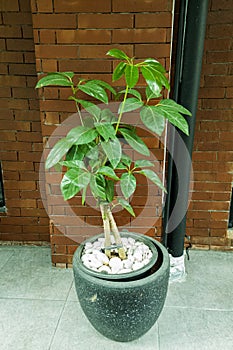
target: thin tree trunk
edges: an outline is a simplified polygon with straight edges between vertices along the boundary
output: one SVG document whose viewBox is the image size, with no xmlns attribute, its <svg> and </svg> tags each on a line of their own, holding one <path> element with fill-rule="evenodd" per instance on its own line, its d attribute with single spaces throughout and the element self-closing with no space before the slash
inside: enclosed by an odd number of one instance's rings
<svg viewBox="0 0 233 350">
<path fill-rule="evenodd" d="M 120 258 L 122 259 L 126 259 L 126 253 L 124 248 L 122 242 L 119 232 L 119 231 L 112 213 L 111 210 L 110 206 L 108 204 L 107 208 L 107 212 L 110 224 L 111 229 L 115 239 L 115 243 L 118 245 L 122 245 L 122 247 L 118 248 L 118 253 Z"/>
<path fill-rule="evenodd" d="M 104 246 L 106 247 L 110 247 L 111 245 L 110 228 L 110 223 L 107 211 L 106 209 L 107 209 L 105 204 L 100 204 L 101 213 L 103 222 L 104 232 L 105 239 Z M 110 259 L 111 255 L 111 249 L 105 249 L 105 253 Z"/>
</svg>

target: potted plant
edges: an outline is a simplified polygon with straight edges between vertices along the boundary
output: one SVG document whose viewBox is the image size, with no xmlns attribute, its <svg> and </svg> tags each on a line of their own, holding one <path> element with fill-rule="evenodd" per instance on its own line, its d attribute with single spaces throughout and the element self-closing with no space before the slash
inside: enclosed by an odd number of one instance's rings
<svg viewBox="0 0 233 350">
<path fill-rule="evenodd" d="M 143 175 L 164 191 L 166 191 L 158 175 L 152 170 L 154 165 L 148 158 L 150 152 L 142 138 L 138 136 L 136 127 L 127 122 L 127 112 L 136 111 L 138 118 L 149 131 L 159 135 L 164 131 L 165 119 L 188 135 L 188 124 L 182 114 L 190 115 L 189 111 L 171 99 L 162 98 L 163 88 L 170 90 L 164 67 L 156 59 L 148 58 L 139 62 L 129 57 L 120 49 L 112 49 L 106 54 L 120 61 L 113 72 L 112 78 L 113 82 L 123 78 L 126 86 L 118 92 L 111 85 L 101 80 L 88 80 L 80 79 L 74 84 L 75 73 L 71 72 L 57 72 L 48 74 L 37 82 L 36 89 L 53 85 L 71 88 L 72 93 L 70 97 L 76 105 L 81 124 L 69 130 L 66 136 L 58 141 L 51 150 L 46 161 L 46 169 L 60 164 L 65 169 L 60 188 L 66 201 L 80 193 L 82 197 L 82 202 L 84 206 L 88 188 L 100 209 L 103 222 L 104 235 L 99 235 L 87 240 L 77 248 L 73 260 L 73 267 L 77 294 L 83 310 L 94 327 L 105 336 L 116 341 L 131 341 L 146 333 L 156 321 L 162 309 L 166 296 L 169 274 L 169 257 L 165 248 L 155 240 L 140 234 L 126 232 L 119 233 L 112 210 L 118 204 L 134 216 L 134 211 L 129 201 L 137 186 L 136 174 Z M 109 94 L 120 99 L 118 111 L 114 114 L 108 107 Z M 124 152 L 125 144 L 142 157 L 134 161 L 130 155 Z M 137 88 L 140 76 L 144 79 L 144 92 Z M 115 188 L 118 183 L 122 195 L 116 195 Z M 107 108 L 100 108 L 93 100 L 100 102 Z M 86 110 L 84 118 L 80 109 Z M 87 99 L 79 98 L 85 94 Z"/>
</svg>

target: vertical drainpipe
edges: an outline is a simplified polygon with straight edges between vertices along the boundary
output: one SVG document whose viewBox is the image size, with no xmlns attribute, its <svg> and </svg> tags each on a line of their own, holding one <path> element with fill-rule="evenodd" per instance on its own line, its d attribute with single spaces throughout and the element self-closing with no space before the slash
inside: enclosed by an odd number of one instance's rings
<svg viewBox="0 0 233 350">
<path fill-rule="evenodd" d="M 191 166 L 191 160 L 194 136 L 197 105 L 202 63 L 206 24 L 206 20 L 208 11 L 208 0 L 181 0 L 180 3 L 178 31 L 175 69 L 174 76 L 174 86 L 171 97 L 177 102 L 187 108 L 192 113 L 192 117 L 186 117 L 189 127 L 190 135 L 188 136 L 170 126 L 168 132 L 169 149 L 168 164 L 167 187 L 168 192 L 164 209 L 162 242 L 167 247 L 170 254 L 175 258 L 183 256 L 185 233 L 186 235 L 186 214 L 188 203 Z M 180 218 L 176 224 L 177 218 Z"/>
</svg>

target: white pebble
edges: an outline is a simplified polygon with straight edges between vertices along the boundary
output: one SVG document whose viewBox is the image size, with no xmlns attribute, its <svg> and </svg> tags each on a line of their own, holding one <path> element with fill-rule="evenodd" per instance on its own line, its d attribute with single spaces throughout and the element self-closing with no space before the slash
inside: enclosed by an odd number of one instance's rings
<svg viewBox="0 0 233 350">
<path fill-rule="evenodd" d="M 112 273 L 111 272 L 111 270 L 108 266 L 104 265 L 102 266 L 97 270 L 100 272 Z"/>
<path fill-rule="evenodd" d="M 144 266 L 143 262 L 135 262 L 132 267 L 132 268 L 134 271 L 139 269 L 143 267 Z"/>
</svg>

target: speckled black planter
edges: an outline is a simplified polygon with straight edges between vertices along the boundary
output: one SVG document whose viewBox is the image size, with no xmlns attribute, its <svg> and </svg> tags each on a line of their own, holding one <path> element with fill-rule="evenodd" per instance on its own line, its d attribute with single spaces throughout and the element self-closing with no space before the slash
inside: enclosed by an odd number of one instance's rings
<svg viewBox="0 0 233 350">
<path fill-rule="evenodd" d="M 157 241 L 147 237 L 147 239 L 153 242 L 158 251 L 158 259 L 154 266 L 146 273 L 134 280 L 120 280 L 120 275 L 118 280 L 107 280 L 106 278 L 96 277 L 91 274 L 89 269 L 85 268 L 84 264 L 80 264 L 80 259 L 82 248 L 81 246 L 76 250 L 73 261 L 73 266 L 76 290 L 80 304 L 86 316 L 97 331 L 106 337 L 116 341 L 124 342 L 128 342 L 138 338 L 145 334 L 156 322 L 162 310 L 166 298 L 169 275 L 169 256 L 166 249 Z"/>
</svg>

